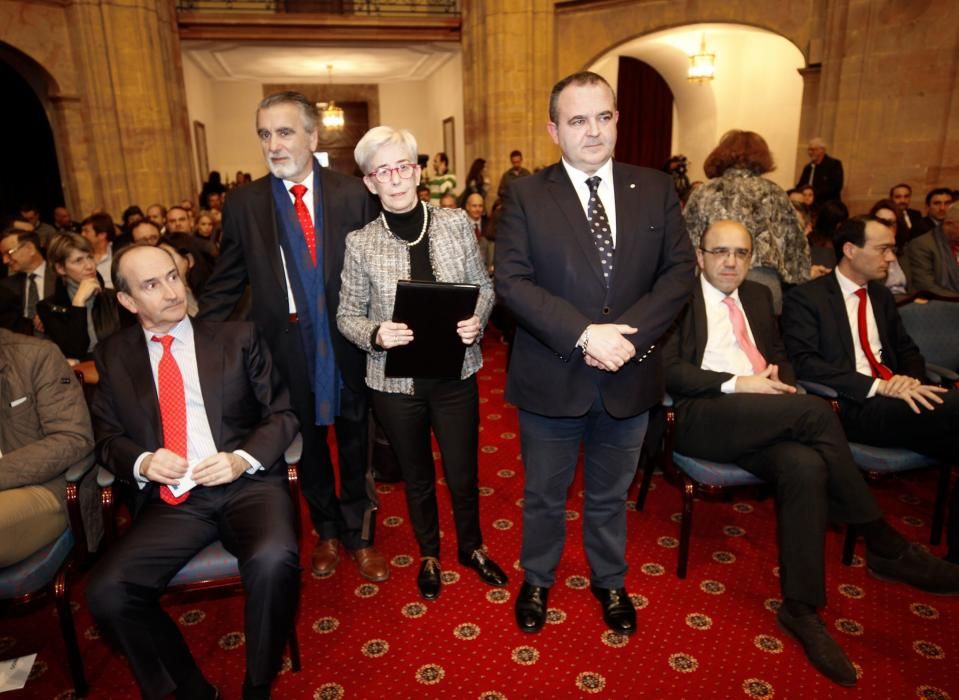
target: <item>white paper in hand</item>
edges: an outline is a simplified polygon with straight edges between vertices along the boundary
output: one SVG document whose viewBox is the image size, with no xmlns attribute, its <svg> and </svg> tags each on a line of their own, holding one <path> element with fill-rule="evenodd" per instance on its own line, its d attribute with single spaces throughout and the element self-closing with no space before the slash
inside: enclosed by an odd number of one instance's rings
<svg viewBox="0 0 959 700">
<path fill-rule="evenodd" d="M 24 688 L 37 655 L 35 653 L 30 655 L 2 661 L 0 661 L 0 692 L 4 692 Z"/>
<path fill-rule="evenodd" d="M 193 471 L 195 466 L 198 462 L 193 462 L 189 464 L 187 472 L 184 476 L 179 478 L 179 486 L 170 485 L 169 488 L 171 492 L 175 497 L 179 497 L 183 494 L 193 489 L 196 485 L 192 478 Z"/>
</svg>

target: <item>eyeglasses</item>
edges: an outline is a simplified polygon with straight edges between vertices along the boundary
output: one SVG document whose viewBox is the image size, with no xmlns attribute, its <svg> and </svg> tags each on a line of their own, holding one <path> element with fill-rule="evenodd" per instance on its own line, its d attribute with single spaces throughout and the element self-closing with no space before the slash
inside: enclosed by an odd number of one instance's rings
<svg viewBox="0 0 959 700">
<path fill-rule="evenodd" d="M 3 256 L 11 256 L 25 244 L 21 242 L 15 246 L 7 250 L 2 251 Z"/>
<path fill-rule="evenodd" d="M 739 248 L 717 247 L 718 248 L 709 249 L 701 248 L 702 252 L 722 258 L 726 258 L 730 255 L 732 255 L 738 260 L 747 260 L 751 255 L 751 249 Z"/>
<path fill-rule="evenodd" d="M 409 163 L 405 163 L 392 168 L 387 166 L 383 166 L 369 173 L 368 176 L 373 177 L 380 183 L 386 183 L 391 181 L 393 172 L 398 172 L 400 179 L 410 179 L 414 173 L 417 165 Z"/>
</svg>

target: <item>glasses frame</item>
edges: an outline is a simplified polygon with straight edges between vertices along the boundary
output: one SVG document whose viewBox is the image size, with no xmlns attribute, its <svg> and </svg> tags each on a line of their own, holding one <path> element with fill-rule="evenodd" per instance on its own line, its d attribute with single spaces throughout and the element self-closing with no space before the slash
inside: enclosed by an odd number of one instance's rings
<svg viewBox="0 0 959 700">
<path fill-rule="evenodd" d="M 411 163 L 404 163 L 395 167 L 383 166 L 366 174 L 382 184 L 391 182 L 394 171 L 399 175 L 400 179 L 411 179 L 419 164 Z M 410 168 L 409 174 L 405 176 L 401 173 L 403 168 Z M 380 176 L 385 172 L 385 178 Z"/>
<path fill-rule="evenodd" d="M 728 258 L 731 254 L 735 259 L 744 261 L 750 259 L 753 253 L 752 249 L 738 248 L 729 248 L 721 247 L 710 249 L 700 247 L 701 252 L 723 258 Z"/>
</svg>

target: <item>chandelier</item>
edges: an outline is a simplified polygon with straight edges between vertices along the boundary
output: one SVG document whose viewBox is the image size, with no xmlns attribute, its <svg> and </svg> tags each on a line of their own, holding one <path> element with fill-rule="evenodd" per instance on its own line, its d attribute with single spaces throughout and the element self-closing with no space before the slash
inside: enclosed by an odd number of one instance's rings
<svg viewBox="0 0 959 700">
<path fill-rule="evenodd" d="M 345 123 L 344 112 L 342 108 L 336 106 L 335 101 L 331 99 L 328 104 L 318 103 L 317 106 L 320 110 L 321 121 L 324 128 L 328 130 L 340 130 L 344 128 Z M 332 94 L 332 71 L 333 67 L 330 63 L 327 67 L 329 76 L 329 83 Z"/>
<path fill-rule="evenodd" d="M 715 79 L 715 54 L 707 52 L 706 48 L 705 33 L 702 37 L 700 49 L 699 53 L 689 56 L 690 64 L 688 68 L 687 78 L 691 82 L 703 83 Z"/>
</svg>

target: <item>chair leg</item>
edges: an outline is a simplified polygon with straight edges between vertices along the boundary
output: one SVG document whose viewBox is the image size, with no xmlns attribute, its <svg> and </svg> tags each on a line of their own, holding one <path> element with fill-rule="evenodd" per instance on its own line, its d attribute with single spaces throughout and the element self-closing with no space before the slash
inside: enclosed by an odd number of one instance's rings
<svg viewBox="0 0 959 700">
<path fill-rule="evenodd" d="M 686 576 L 693 509 L 694 497 L 694 485 L 692 481 L 684 475 L 683 478 L 683 507 L 680 534 L 680 538 L 677 568 L 677 577 L 683 580 Z"/>
<path fill-rule="evenodd" d="M 650 486 L 651 480 L 655 466 L 656 460 L 649 455 L 645 455 L 645 461 L 641 483 L 636 502 L 636 508 L 637 512 L 643 511 L 646 499 Z"/>
<path fill-rule="evenodd" d="M 944 464 L 940 466 L 940 471 L 934 508 L 932 524 L 930 536 L 930 544 L 935 545 L 940 545 L 945 512 L 947 494 L 949 487 L 952 468 L 950 464 Z"/>
<path fill-rule="evenodd" d="M 844 539 L 842 555 L 842 563 L 847 566 L 851 565 L 852 563 L 857 538 L 856 529 L 852 523 L 846 525 L 846 530 Z"/>
<path fill-rule="evenodd" d="M 295 623 L 291 630 L 288 642 L 291 661 L 291 668 L 293 672 L 301 672 L 301 660 L 297 634 L 296 635 Z"/>
<path fill-rule="evenodd" d="M 66 578 L 66 572 L 60 571 L 54 582 L 54 594 L 61 632 L 63 637 L 69 666 L 74 685 L 74 691 L 77 698 L 83 697 L 89 692 L 77 641 L 74 622 L 70 605 L 69 594 Z"/>
</svg>

